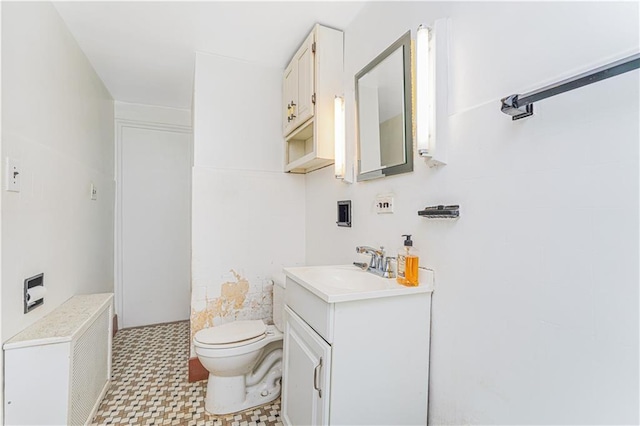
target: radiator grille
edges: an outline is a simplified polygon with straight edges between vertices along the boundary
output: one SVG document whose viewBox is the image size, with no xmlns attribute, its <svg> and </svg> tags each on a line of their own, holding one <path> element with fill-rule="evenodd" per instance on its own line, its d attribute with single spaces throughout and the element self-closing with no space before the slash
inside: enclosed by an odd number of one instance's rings
<svg viewBox="0 0 640 426">
<path fill-rule="evenodd" d="M 110 309 L 106 309 L 99 316 L 79 338 L 74 345 L 71 363 L 71 392 L 69 425 L 83 425 L 92 420 L 88 418 L 91 414 L 100 394 L 108 380 L 108 359 L 110 338 L 109 333 Z"/>
</svg>

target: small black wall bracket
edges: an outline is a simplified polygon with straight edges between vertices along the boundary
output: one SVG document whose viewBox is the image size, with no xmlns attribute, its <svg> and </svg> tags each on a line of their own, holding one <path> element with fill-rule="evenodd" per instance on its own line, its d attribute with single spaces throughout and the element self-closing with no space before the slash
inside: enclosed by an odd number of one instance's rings
<svg viewBox="0 0 640 426">
<path fill-rule="evenodd" d="M 425 209 L 418 211 L 418 215 L 427 218 L 452 218 L 454 219 L 459 217 L 459 205 L 440 205 L 436 206 L 426 207 Z"/>
</svg>

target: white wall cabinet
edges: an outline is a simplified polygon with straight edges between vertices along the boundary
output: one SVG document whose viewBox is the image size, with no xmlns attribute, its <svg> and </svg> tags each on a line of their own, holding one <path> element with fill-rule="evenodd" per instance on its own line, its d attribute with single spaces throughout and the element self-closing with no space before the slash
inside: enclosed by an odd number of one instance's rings
<svg viewBox="0 0 640 426">
<path fill-rule="evenodd" d="M 327 303 L 300 283 L 287 274 L 285 297 L 284 369 L 283 374 L 282 417 L 286 425 L 343 425 L 356 424 L 379 425 L 427 424 L 430 314 L 431 292 L 415 293 Z"/>
<path fill-rule="evenodd" d="M 334 158 L 334 128 L 333 103 L 336 95 L 342 95 L 341 81 L 343 68 L 343 32 L 316 24 L 311 32 L 296 52 L 285 70 L 283 78 L 283 132 L 285 139 L 285 171 L 289 172 L 306 173 L 332 163 Z"/>
</svg>

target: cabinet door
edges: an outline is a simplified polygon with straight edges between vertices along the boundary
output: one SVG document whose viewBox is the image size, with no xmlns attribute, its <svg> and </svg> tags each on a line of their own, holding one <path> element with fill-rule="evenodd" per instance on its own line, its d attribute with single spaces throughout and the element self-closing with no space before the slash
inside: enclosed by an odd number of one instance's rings
<svg viewBox="0 0 640 426">
<path fill-rule="evenodd" d="M 285 70 L 284 74 L 283 87 L 283 133 L 286 137 L 294 128 L 295 119 L 291 116 L 296 113 L 294 105 L 298 104 L 297 82 L 298 64 L 296 60 L 293 60 Z"/>
<path fill-rule="evenodd" d="M 297 89 L 298 99 L 294 108 L 295 120 L 294 128 L 302 124 L 314 115 L 314 105 L 312 101 L 314 93 L 315 81 L 314 77 L 315 73 L 313 48 L 314 38 L 314 31 L 307 38 L 294 57 L 294 61 L 297 65 Z"/>
<path fill-rule="evenodd" d="M 283 390 L 282 395 L 282 417 L 285 425 L 326 425 L 329 421 L 329 403 L 330 381 L 331 347 L 290 309 L 286 306 L 285 311 Z"/>
</svg>

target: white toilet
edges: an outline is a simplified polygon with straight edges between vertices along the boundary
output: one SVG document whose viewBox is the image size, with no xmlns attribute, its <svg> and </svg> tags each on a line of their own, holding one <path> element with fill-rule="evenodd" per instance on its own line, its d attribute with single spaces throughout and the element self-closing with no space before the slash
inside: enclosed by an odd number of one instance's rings
<svg viewBox="0 0 640 426">
<path fill-rule="evenodd" d="M 262 320 L 238 321 L 197 331 L 194 338 L 195 351 L 201 363 L 209 372 L 205 404 L 206 411 L 213 414 L 226 414 L 246 410 L 272 401 L 280 395 L 282 372 L 282 319 L 284 284 L 284 277 L 275 280 L 273 299 L 274 325 L 266 325 Z"/>
</svg>

